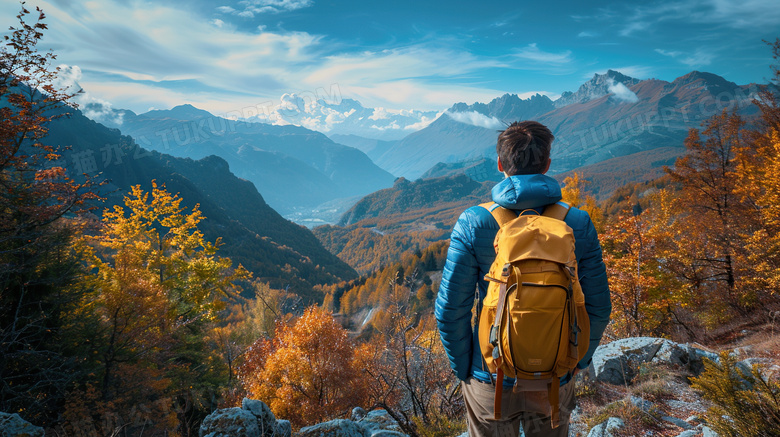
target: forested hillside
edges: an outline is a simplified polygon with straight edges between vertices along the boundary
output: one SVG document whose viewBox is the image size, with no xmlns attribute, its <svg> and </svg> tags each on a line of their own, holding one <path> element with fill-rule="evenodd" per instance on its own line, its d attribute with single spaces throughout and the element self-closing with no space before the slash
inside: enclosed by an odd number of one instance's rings
<svg viewBox="0 0 780 437">
<path fill-rule="evenodd" d="M 362 274 L 370 273 L 387 264 L 398 260 L 403 252 L 421 250 L 433 242 L 448 238 L 451 229 L 461 212 L 470 206 L 489 201 L 490 184 L 477 182 L 464 175 L 458 175 L 411 182 L 399 177 L 392 188 L 381 190 L 363 198 L 342 216 L 339 227 L 327 225 L 315 228 L 313 232 L 324 246 Z"/>
</svg>

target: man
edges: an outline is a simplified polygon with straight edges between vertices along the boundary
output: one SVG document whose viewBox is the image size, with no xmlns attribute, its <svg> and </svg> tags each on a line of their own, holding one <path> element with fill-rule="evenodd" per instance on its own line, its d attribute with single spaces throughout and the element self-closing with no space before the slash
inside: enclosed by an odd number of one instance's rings
<svg viewBox="0 0 780 437">
<path fill-rule="evenodd" d="M 502 401 L 502 420 L 493 420 L 495 384 L 502 383 L 487 371 L 480 350 L 477 328 L 472 326 L 474 299 L 478 300 L 478 309 L 487 292 L 487 282 L 483 279 L 495 257 L 494 241 L 499 225 L 488 210 L 477 205 L 462 213 L 454 227 L 435 308 L 441 338 L 455 374 L 460 380 L 466 407 L 470 436 L 517 436 L 522 425 L 526 436 L 568 436 L 569 416 L 575 405 L 573 374 L 561 378 L 560 397 L 560 426 L 552 429 L 547 397 L 545 392 L 512 392 L 513 380 L 505 379 Z M 536 121 L 514 122 L 499 135 L 497 143 L 498 169 L 507 177 L 492 189 L 493 201 L 505 208 L 519 212 L 532 208 L 541 214 L 546 206 L 562 200 L 559 182 L 544 174 L 549 170 L 551 144 L 554 138 L 549 129 Z M 601 248 L 595 228 L 587 213 L 572 207 L 564 220 L 574 231 L 579 280 L 583 290 L 590 322 L 590 342 L 588 352 L 578 364 L 574 373 L 587 367 L 609 320 L 611 302 Z"/>
</svg>

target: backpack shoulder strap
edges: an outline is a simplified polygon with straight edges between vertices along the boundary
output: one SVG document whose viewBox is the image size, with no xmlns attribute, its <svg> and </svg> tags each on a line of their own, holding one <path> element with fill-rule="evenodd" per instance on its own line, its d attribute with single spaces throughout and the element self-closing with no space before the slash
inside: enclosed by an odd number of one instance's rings
<svg viewBox="0 0 780 437">
<path fill-rule="evenodd" d="M 542 215 L 548 217 L 554 218 L 563 221 L 567 215 L 571 207 L 567 203 L 563 202 L 556 202 L 558 203 L 551 204 L 546 207 Z"/>
<path fill-rule="evenodd" d="M 502 207 L 494 202 L 489 202 L 478 205 L 486 209 L 487 209 L 498 223 L 501 228 L 507 223 L 512 220 L 518 217 L 518 215 L 515 211 Z"/>
</svg>

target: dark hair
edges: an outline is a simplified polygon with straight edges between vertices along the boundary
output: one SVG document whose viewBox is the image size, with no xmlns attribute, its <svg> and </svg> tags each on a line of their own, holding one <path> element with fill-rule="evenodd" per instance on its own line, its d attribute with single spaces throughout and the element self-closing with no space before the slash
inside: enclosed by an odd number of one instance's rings
<svg viewBox="0 0 780 437">
<path fill-rule="evenodd" d="M 503 168 L 508 175 L 531 174 L 542 173 L 545 169 L 550 156 L 551 144 L 554 139 L 552 132 L 547 127 L 536 121 L 524 121 L 513 123 L 499 133 L 496 149 Z"/>
</svg>

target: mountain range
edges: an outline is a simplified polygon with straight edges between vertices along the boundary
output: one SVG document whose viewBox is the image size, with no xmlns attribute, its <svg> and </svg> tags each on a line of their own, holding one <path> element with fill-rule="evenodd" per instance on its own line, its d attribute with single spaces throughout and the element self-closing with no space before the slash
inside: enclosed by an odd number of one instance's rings
<svg viewBox="0 0 780 437">
<path fill-rule="evenodd" d="M 678 147 L 682 153 L 682 143 L 690 128 L 699 128 L 702 121 L 725 109 L 736 109 L 748 117 L 758 109 L 751 103 L 760 88 L 756 84 L 738 85 L 714 74 L 694 71 L 671 82 L 655 79 L 639 80 L 609 69 L 605 74 L 597 74 L 575 92 L 565 92 L 556 101 L 538 94 L 524 100 L 513 94 L 506 94 L 487 103 L 455 104 L 435 121 L 424 128 L 392 144 L 372 142 L 364 139 L 338 137 L 339 142 L 371 151 L 375 163 L 394 175 L 414 179 L 436 173 L 435 166 L 442 164 L 469 167 L 466 163 L 478 161 L 483 158 L 494 160 L 497 132 L 513 121 L 535 119 L 550 127 L 556 137 L 553 147 L 551 174 L 562 173 L 610 159 L 667 147 Z"/>
<path fill-rule="evenodd" d="M 300 208 L 311 208 L 333 199 L 364 195 L 391 185 L 395 177 L 374 164 L 366 155 L 357 149 L 336 143 L 321 133 L 293 125 L 280 126 L 236 121 L 218 117 L 189 105 L 181 105 L 168 110 L 154 110 L 139 115 L 127 110 L 118 111 L 122 123 L 112 125 L 136 140 L 142 147 L 178 157 L 198 159 L 213 155 L 223 158 L 236 175 L 253 183 L 269 204 L 281 214 L 289 214 Z"/>
</svg>

